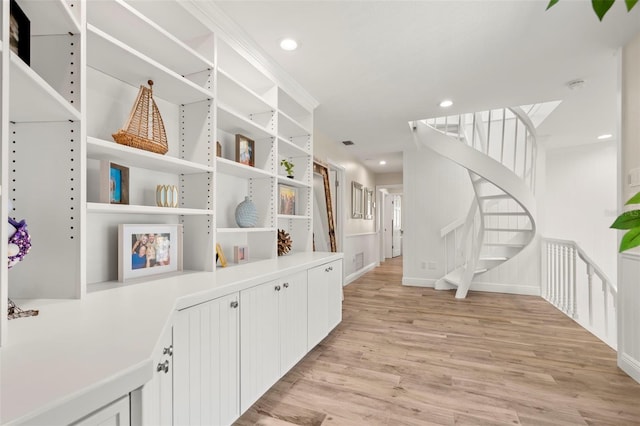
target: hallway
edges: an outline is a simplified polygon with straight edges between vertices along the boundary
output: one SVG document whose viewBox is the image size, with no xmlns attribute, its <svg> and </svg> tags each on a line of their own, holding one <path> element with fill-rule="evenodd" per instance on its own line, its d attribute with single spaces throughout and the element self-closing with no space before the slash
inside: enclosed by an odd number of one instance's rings
<svg viewBox="0 0 640 426">
<path fill-rule="evenodd" d="M 463 300 L 454 299 L 453 292 L 402 286 L 402 257 L 390 260 L 346 287 L 342 323 L 237 421 L 236 425 L 424 425 L 432 424 L 509 425 L 625 425 L 640 424 L 640 386 L 616 367 L 616 352 L 539 297 L 472 292 Z"/>
</svg>

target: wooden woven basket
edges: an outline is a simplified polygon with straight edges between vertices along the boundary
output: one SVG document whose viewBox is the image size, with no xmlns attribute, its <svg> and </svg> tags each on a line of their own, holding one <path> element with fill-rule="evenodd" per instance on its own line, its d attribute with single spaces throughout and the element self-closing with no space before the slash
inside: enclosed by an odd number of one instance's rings
<svg viewBox="0 0 640 426">
<path fill-rule="evenodd" d="M 152 92 L 153 80 L 148 80 L 149 88 L 141 85 L 139 92 L 128 119 L 123 129 L 112 135 L 114 139 L 117 143 L 165 155 L 168 150 L 168 144 L 164 124 L 156 104 L 152 96 Z"/>
</svg>

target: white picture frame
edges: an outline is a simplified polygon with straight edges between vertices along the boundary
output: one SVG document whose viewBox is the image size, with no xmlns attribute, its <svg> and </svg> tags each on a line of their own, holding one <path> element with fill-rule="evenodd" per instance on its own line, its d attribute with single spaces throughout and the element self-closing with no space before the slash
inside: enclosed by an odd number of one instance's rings
<svg viewBox="0 0 640 426">
<path fill-rule="evenodd" d="M 182 247 L 182 225 L 178 224 L 119 224 L 118 229 L 118 281 L 125 282 L 133 279 L 175 272 L 183 270 Z M 153 256 L 150 255 L 153 249 Z"/>
</svg>

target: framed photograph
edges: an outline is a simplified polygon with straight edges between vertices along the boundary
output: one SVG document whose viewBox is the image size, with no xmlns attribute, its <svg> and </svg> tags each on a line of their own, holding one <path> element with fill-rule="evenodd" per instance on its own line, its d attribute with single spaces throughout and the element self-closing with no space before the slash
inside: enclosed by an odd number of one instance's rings
<svg viewBox="0 0 640 426">
<path fill-rule="evenodd" d="M 15 0 L 11 0 L 10 5 L 10 19 L 9 38 L 10 50 L 13 52 L 28 65 L 30 65 L 30 21 Z"/>
<path fill-rule="evenodd" d="M 125 167 L 102 159 L 100 167 L 100 182 L 101 186 L 100 195 L 100 202 L 112 204 L 129 204 L 129 169 Z"/>
<path fill-rule="evenodd" d="M 358 183 L 359 182 L 352 181 L 352 218 L 358 218 L 363 219 L 363 188 L 362 184 Z"/>
<path fill-rule="evenodd" d="M 222 157 L 222 146 L 220 142 L 218 140 L 216 143 L 216 156 L 218 157 Z"/>
<path fill-rule="evenodd" d="M 218 260 L 219 260 L 222 267 L 226 267 L 227 265 L 227 261 L 223 251 L 220 244 L 218 242 L 216 245 L 216 264 Z"/>
<path fill-rule="evenodd" d="M 244 245 L 240 246 L 234 246 L 234 262 L 239 264 L 248 262 L 248 254 L 249 256 L 248 246 Z"/>
<path fill-rule="evenodd" d="M 152 224 L 120 224 L 118 228 L 118 246 L 119 256 L 118 281 L 123 282 L 137 278 L 179 271 L 183 271 L 182 254 L 182 225 Z"/>
<path fill-rule="evenodd" d="M 296 208 L 297 188 L 288 185 L 280 184 L 278 186 L 278 213 L 282 215 L 296 215 Z"/>
<path fill-rule="evenodd" d="M 245 136 L 236 133 L 236 162 L 243 164 L 248 165 L 253 167 L 255 163 L 255 142 Z"/>
</svg>

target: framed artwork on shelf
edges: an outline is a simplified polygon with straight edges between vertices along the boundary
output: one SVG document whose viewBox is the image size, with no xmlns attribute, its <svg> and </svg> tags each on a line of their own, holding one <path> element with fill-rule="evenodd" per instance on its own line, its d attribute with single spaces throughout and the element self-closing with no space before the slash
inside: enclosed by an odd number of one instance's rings
<svg viewBox="0 0 640 426">
<path fill-rule="evenodd" d="M 249 252 L 248 246 L 244 245 L 240 246 L 234 246 L 234 262 L 239 264 L 248 262 L 248 258 Z"/>
<path fill-rule="evenodd" d="M 15 0 L 11 0 L 10 5 L 10 17 L 9 40 L 10 50 L 13 52 L 28 65 L 30 65 L 30 21 Z"/>
<path fill-rule="evenodd" d="M 218 140 L 216 143 L 216 156 L 218 157 L 222 157 L 222 146 L 220 142 Z"/>
<path fill-rule="evenodd" d="M 237 133 L 235 137 L 236 143 L 236 162 L 247 165 L 254 167 L 255 163 L 255 142 L 245 136 L 238 134 Z"/>
<path fill-rule="evenodd" d="M 359 182 L 352 181 L 352 218 L 356 218 L 363 219 L 363 188 L 362 184 L 358 183 Z"/>
<path fill-rule="evenodd" d="M 297 188 L 288 185 L 282 184 L 278 184 L 278 213 L 282 215 L 296 215 L 296 210 Z"/>
<path fill-rule="evenodd" d="M 118 261 L 118 281 L 123 282 L 131 279 L 179 271 L 183 270 L 182 255 L 182 224 L 120 224 L 118 228 L 118 248 L 119 252 Z"/>
<path fill-rule="evenodd" d="M 227 261 L 223 251 L 220 244 L 218 242 L 216 245 L 216 264 L 218 260 L 220 263 L 221 267 L 226 267 L 227 265 Z"/>
<path fill-rule="evenodd" d="M 100 202 L 112 204 L 129 204 L 129 168 L 113 163 L 102 159 L 100 167 Z"/>
</svg>

